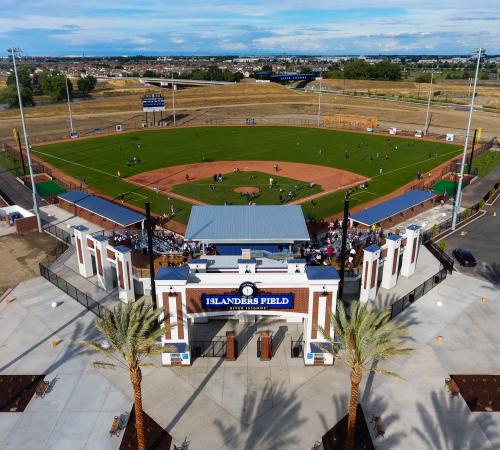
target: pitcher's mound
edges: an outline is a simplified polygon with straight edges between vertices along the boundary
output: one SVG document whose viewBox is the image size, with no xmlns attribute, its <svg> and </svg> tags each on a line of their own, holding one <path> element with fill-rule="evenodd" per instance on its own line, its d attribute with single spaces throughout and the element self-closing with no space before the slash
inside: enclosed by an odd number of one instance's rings
<svg viewBox="0 0 500 450">
<path fill-rule="evenodd" d="M 245 194 L 247 193 L 251 194 L 255 194 L 260 192 L 260 189 L 257 187 L 249 187 L 241 186 L 234 189 L 234 192 L 239 193 Z"/>
</svg>

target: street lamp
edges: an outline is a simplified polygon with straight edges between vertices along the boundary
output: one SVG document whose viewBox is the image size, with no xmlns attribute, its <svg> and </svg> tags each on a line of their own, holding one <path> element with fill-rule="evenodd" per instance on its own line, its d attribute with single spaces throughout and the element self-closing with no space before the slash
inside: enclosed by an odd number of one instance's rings
<svg viewBox="0 0 500 450">
<path fill-rule="evenodd" d="M 317 126 L 320 127 L 321 121 L 321 104 L 322 86 L 322 68 L 320 68 L 320 84 L 319 88 L 318 107 L 317 122 Z"/>
<path fill-rule="evenodd" d="M 69 88 L 69 82 L 67 74 L 65 77 L 66 84 L 67 100 L 69 112 L 70 128 L 70 136 L 73 137 L 74 128 L 73 127 L 72 114 L 70 101 Z"/>
<path fill-rule="evenodd" d="M 347 234 L 349 209 L 349 205 L 350 197 L 353 192 L 352 188 L 345 192 L 344 201 L 344 213 L 342 225 L 342 236 L 341 251 L 340 274 L 340 278 L 338 290 L 338 299 L 343 300 L 344 281 L 345 275 L 345 260 L 346 254 Z"/>
<path fill-rule="evenodd" d="M 428 96 L 428 100 L 427 107 L 425 122 L 424 127 L 424 135 L 427 135 L 427 131 L 430 124 L 428 123 L 429 119 L 430 108 L 432 91 L 433 76 L 433 72 L 431 69 L 431 78 Z"/>
<path fill-rule="evenodd" d="M 477 82 L 480 64 L 481 56 L 483 51 L 482 47 L 477 50 L 477 59 L 476 68 L 473 86 L 472 96 L 470 105 L 468 121 L 461 164 L 460 173 L 454 207 L 452 225 L 452 230 L 455 230 L 456 226 L 457 218 L 461 203 L 463 178 L 464 174 L 465 164 L 468 144 L 472 120 L 476 92 Z"/>
<path fill-rule="evenodd" d="M 16 56 L 20 54 L 20 49 L 13 47 L 7 50 L 12 56 L 17 91 L 22 125 L 29 170 L 32 188 L 33 206 L 34 211 L 37 219 L 38 231 L 42 233 L 41 221 L 37 201 L 36 186 L 33 174 L 32 164 L 31 160 L 30 149 L 24 114 L 21 94 L 17 70 L 16 61 Z"/>
</svg>

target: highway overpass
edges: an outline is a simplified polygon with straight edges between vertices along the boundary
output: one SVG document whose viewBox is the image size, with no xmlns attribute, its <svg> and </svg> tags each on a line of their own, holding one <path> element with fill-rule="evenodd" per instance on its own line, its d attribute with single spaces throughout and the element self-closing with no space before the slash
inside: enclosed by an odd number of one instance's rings
<svg viewBox="0 0 500 450">
<path fill-rule="evenodd" d="M 125 80 L 134 79 L 139 80 L 140 83 L 145 84 L 152 84 L 158 86 L 162 86 L 169 87 L 172 82 L 171 78 L 140 77 L 105 77 L 97 77 L 98 81 L 117 80 L 123 79 Z M 191 85 L 195 86 L 214 85 L 224 85 L 235 84 L 232 82 L 220 81 L 202 80 L 180 79 L 173 78 L 173 83 L 176 85 L 184 85 L 188 86 Z"/>
</svg>

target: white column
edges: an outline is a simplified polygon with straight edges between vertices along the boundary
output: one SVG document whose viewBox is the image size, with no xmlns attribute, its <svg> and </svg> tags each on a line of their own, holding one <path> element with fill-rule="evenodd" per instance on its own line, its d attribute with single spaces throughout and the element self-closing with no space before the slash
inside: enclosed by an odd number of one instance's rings
<svg viewBox="0 0 500 450">
<path fill-rule="evenodd" d="M 74 227 L 74 233 L 76 249 L 76 254 L 80 276 L 81 275 L 86 278 L 93 276 L 93 271 L 90 252 L 88 248 L 87 241 L 87 237 L 89 229 L 82 225 L 78 225 Z"/>
<path fill-rule="evenodd" d="M 135 300 L 135 294 L 134 290 L 132 269 L 131 252 L 129 248 L 124 246 L 115 247 L 118 288 L 119 297 L 123 302 L 127 303 Z"/>
<path fill-rule="evenodd" d="M 190 365 L 191 361 L 189 334 L 189 330 L 186 305 L 186 292 L 185 285 L 180 285 L 173 280 L 162 280 L 157 283 L 157 303 L 158 307 L 163 309 L 163 314 L 159 317 L 162 322 L 162 328 L 167 323 L 174 325 L 162 337 L 162 344 L 166 351 L 162 352 L 162 364 L 167 366 L 174 365 Z M 167 281 L 166 285 L 163 281 Z"/>
<path fill-rule="evenodd" d="M 107 253 L 108 238 L 103 235 L 97 235 L 93 237 L 97 269 L 97 279 L 100 287 L 110 292 L 113 288 L 113 280 L 112 273 L 115 269 L 108 260 Z"/>
<path fill-rule="evenodd" d="M 406 244 L 402 259 L 401 274 L 403 276 L 408 277 L 412 276 L 415 271 L 418 257 L 419 246 L 420 226 L 416 225 L 411 225 L 406 228 L 405 238 L 406 236 Z"/>
<path fill-rule="evenodd" d="M 387 253 L 386 258 L 384 262 L 381 286 L 386 289 L 390 289 L 396 285 L 398 276 L 399 257 L 400 253 L 401 241 L 402 240 L 401 236 L 396 234 L 392 234 L 386 238 L 386 247 Z"/>
<path fill-rule="evenodd" d="M 378 268 L 381 250 L 380 246 L 372 245 L 364 249 L 364 255 L 362 269 L 362 275 L 360 295 L 360 302 L 365 303 L 369 300 L 375 300 L 377 293 L 377 288 Z"/>
</svg>

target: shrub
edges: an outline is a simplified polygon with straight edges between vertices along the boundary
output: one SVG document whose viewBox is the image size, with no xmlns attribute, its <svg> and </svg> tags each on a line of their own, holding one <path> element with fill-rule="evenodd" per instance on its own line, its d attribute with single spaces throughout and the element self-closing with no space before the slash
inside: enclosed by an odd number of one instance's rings
<svg viewBox="0 0 500 450">
<path fill-rule="evenodd" d="M 437 233 L 438 229 L 437 224 L 434 224 L 431 228 L 431 236 L 433 236 Z"/>
<path fill-rule="evenodd" d="M 438 248 L 443 252 L 444 252 L 447 246 L 447 242 L 444 240 L 443 240 L 438 243 Z"/>
<path fill-rule="evenodd" d="M 479 203 L 479 208 L 482 209 L 484 207 L 485 201 L 484 199 L 481 199 Z"/>
</svg>

